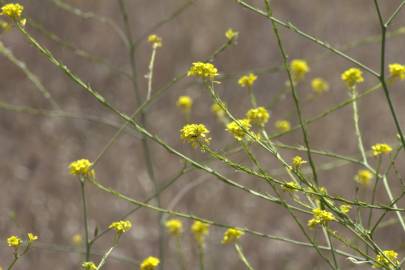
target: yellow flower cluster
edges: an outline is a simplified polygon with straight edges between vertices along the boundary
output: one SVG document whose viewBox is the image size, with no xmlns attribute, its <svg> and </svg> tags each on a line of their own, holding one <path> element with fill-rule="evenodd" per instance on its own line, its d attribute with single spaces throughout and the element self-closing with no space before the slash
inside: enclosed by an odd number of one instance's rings
<svg viewBox="0 0 405 270">
<path fill-rule="evenodd" d="M 279 132 L 287 132 L 291 130 L 291 125 L 289 121 L 285 120 L 279 120 L 275 122 L 275 126 Z"/>
<path fill-rule="evenodd" d="M 339 208 L 341 212 L 345 214 L 349 213 L 352 207 L 350 206 L 352 205 L 342 204 Z"/>
<path fill-rule="evenodd" d="M 307 163 L 307 161 L 306 161 L 300 156 L 295 156 L 292 160 L 292 165 L 293 169 L 297 169 L 296 170 L 300 168 L 303 164 Z"/>
<path fill-rule="evenodd" d="M 243 231 L 236 228 L 229 228 L 224 234 L 222 242 L 222 244 L 230 244 L 236 242 L 240 237 L 244 235 L 244 233 Z"/>
<path fill-rule="evenodd" d="M 109 229 L 113 229 L 115 230 L 117 234 L 121 234 L 128 231 L 132 228 L 132 223 L 128 220 L 122 221 L 124 220 L 120 220 L 120 221 L 113 222 L 109 227 Z"/>
<path fill-rule="evenodd" d="M 140 270 L 153 270 L 160 264 L 160 260 L 158 258 L 151 256 L 150 256 L 143 260 L 143 261 L 140 265 Z"/>
<path fill-rule="evenodd" d="M 176 106 L 180 108 L 183 112 L 187 113 L 191 110 L 193 102 L 191 98 L 188 96 L 180 96 L 177 101 L 176 104 Z"/>
<path fill-rule="evenodd" d="M 396 269 L 400 262 L 399 261 L 397 258 L 398 257 L 398 253 L 393 250 L 385 250 L 381 253 L 376 255 L 375 262 L 373 266 L 373 268 L 379 268 L 392 269 Z"/>
<path fill-rule="evenodd" d="M 201 145 L 209 144 L 210 140 L 208 136 L 209 131 L 204 124 L 186 124 L 180 131 L 180 138 L 184 140 L 191 144 L 194 147 Z"/>
<path fill-rule="evenodd" d="M 256 107 L 258 108 L 253 108 L 249 110 L 246 114 L 246 118 L 250 121 L 251 124 L 255 124 L 263 127 L 268 121 L 270 117 L 269 112 L 263 107 Z"/>
<path fill-rule="evenodd" d="M 182 222 L 180 220 L 176 219 L 171 219 L 167 221 L 166 221 L 165 225 L 170 235 L 177 236 L 181 235 L 183 228 Z"/>
<path fill-rule="evenodd" d="M 250 74 L 244 75 L 238 80 L 238 84 L 242 87 L 246 87 L 251 88 L 256 80 L 257 80 L 257 76 L 253 73 L 248 73 Z"/>
<path fill-rule="evenodd" d="M 291 182 L 286 182 L 282 187 L 285 191 L 292 192 L 294 192 L 302 188 L 301 187 L 298 183 L 297 183 L 293 181 L 289 181 Z"/>
<path fill-rule="evenodd" d="M 320 225 L 325 225 L 330 221 L 335 221 L 336 219 L 334 215 L 332 213 L 325 210 L 323 210 L 319 208 L 316 208 L 312 210 L 313 216 L 313 218 L 308 221 L 308 226 L 312 228 L 319 224 Z"/>
<path fill-rule="evenodd" d="M 27 234 L 28 240 L 30 243 L 34 241 L 38 240 L 38 236 L 35 235 L 31 233 L 29 233 Z"/>
<path fill-rule="evenodd" d="M 306 61 L 301 59 L 295 59 L 291 61 L 290 65 L 290 69 L 293 80 L 296 82 L 304 78 L 304 77 L 310 70 L 310 69 Z"/>
<path fill-rule="evenodd" d="M 225 32 L 225 36 L 228 40 L 229 41 L 233 41 L 237 39 L 239 35 L 239 33 L 234 30 L 235 29 L 230 28 Z"/>
<path fill-rule="evenodd" d="M 83 176 L 93 176 L 93 178 L 95 174 L 94 170 L 90 169 L 92 168 L 92 163 L 87 159 L 81 159 L 70 163 L 69 168 L 70 174 L 74 175 Z"/>
<path fill-rule="evenodd" d="M 233 135 L 236 140 L 241 141 L 244 137 L 246 133 L 246 131 L 249 131 L 251 127 L 250 120 L 248 119 L 238 119 L 240 120 L 233 121 L 227 124 L 227 126 L 226 130 Z"/>
<path fill-rule="evenodd" d="M 97 268 L 97 267 L 94 262 L 88 261 L 87 262 L 83 262 L 82 264 L 82 268 L 86 270 L 96 270 Z"/>
<path fill-rule="evenodd" d="M 5 4 L 5 5 L 1 7 L 1 10 L 0 15 L 4 15 L 9 17 L 14 20 L 19 22 L 20 24 L 24 26 L 26 22 L 26 19 L 22 18 L 22 14 L 24 10 L 24 8 L 21 4 L 17 3 L 8 3 L 10 4 Z"/>
<path fill-rule="evenodd" d="M 371 183 L 370 182 L 373 178 L 373 174 L 368 170 L 363 169 L 358 171 L 354 178 L 356 182 L 362 185 L 367 186 Z"/>
<path fill-rule="evenodd" d="M 311 86 L 314 92 L 318 94 L 321 94 L 329 90 L 329 83 L 323 79 L 321 78 L 314 78 L 311 82 Z"/>
<path fill-rule="evenodd" d="M 378 156 L 383 154 L 387 154 L 391 152 L 392 150 L 391 146 L 390 146 L 387 144 L 376 144 L 372 146 L 372 151 L 374 156 Z"/>
<path fill-rule="evenodd" d="M 225 115 L 225 113 L 224 109 L 217 103 L 213 103 L 211 107 L 211 111 L 220 119 L 222 119 Z"/>
<path fill-rule="evenodd" d="M 190 76 L 199 77 L 203 79 L 208 79 L 212 80 L 219 75 L 217 69 L 213 64 L 209 63 L 200 62 L 197 62 L 193 63 L 186 76 Z"/>
<path fill-rule="evenodd" d="M 393 78 L 403 80 L 405 79 L 405 65 L 400 64 L 396 63 L 392 64 L 390 64 L 389 67 L 390 76 Z"/>
<path fill-rule="evenodd" d="M 197 242 L 201 245 L 204 243 L 204 240 L 207 235 L 208 235 L 209 231 L 209 224 L 201 222 L 202 221 L 196 221 L 192 224 L 191 229 L 191 230 Z"/>
<path fill-rule="evenodd" d="M 148 36 L 148 42 L 151 43 L 154 48 L 162 47 L 162 41 L 161 37 L 160 37 L 155 34 L 152 34 Z"/>
<path fill-rule="evenodd" d="M 22 243 L 22 239 L 14 235 L 10 236 L 7 240 L 7 243 L 9 247 L 18 248 Z"/>
<path fill-rule="evenodd" d="M 341 74 L 341 78 L 347 85 L 350 88 L 354 87 L 357 84 L 364 82 L 364 79 L 362 75 L 362 71 L 356 68 L 349 68 L 349 69 L 345 71 Z"/>
</svg>

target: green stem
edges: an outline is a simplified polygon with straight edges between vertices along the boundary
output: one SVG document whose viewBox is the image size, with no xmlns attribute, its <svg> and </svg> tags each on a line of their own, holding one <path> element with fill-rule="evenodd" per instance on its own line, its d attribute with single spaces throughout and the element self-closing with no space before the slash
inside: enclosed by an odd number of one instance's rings
<svg viewBox="0 0 405 270">
<path fill-rule="evenodd" d="M 83 217 L 84 224 L 84 228 L 85 240 L 84 238 L 85 244 L 85 250 L 86 252 L 85 257 L 86 261 L 89 261 L 90 259 L 90 248 L 91 248 L 89 240 L 88 225 L 88 219 L 87 208 L 85 192 L 85 181 L 84 179 L 80 179 L 81 195 L 82 199 Z"/>
<path fill-rule="evenodd" d="M 238 245 L 236 242 L 234 246 L 236 250 L 239 257 L 245 265 L 249 270 L 254 270 L 254 269 L 249 262 L 245 256 L 241 247 L 239 244 Z"/>
</svg>

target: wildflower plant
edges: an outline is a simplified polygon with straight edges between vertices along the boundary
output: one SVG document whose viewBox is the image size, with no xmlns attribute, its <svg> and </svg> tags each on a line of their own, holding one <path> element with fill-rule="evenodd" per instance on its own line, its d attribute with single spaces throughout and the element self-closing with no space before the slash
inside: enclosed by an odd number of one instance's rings
<svg viewBox="0 0 405 270">
<path fill-rule="evenodd" d="M 403 2 L 387 17 L 383 1 L 373 1 L 380 35 L 349 44 L 347 50 L 365 42 L 380 42 L 379 70 L 367 65 L 355 56 L 307 33 L 288 20 L 279 19 L 270 0 L 264 0 L 262 6 L 239 0 L 232 3 L 266 19 L 282 63 L 275 68 L 244 68 L 234 73 L 218 56 L 224 52 L 235 48 L 237 39 L 245 39 L 244 35 L 230 28 L 222 36 L 216 49 L 196 62 L 189 59 L 186 68 L 161 87 L 154 82 L 155 66 L 161 59 L 157 52 L 163 45 L 162 38 L 154 33 L 161 26 L 167 24 L 194 3 L 189 1 L 169 18 L 164 18 L 154 26 L 135 34 L 131 24 L 131 13 L 124 0 L 118 0 L 117 9 L 122 18 L 122 24 L 117 24 L 114 20 L 79 8 L 62 0 L 51 0 L 53 4 L 75 16 L 102 23 L 111 28 L 125 44 L 127 65 L 116 67 L 109 62 L 79 48 L 77 44 L 69 44 L 31 19 L 27 23 L 24 7 L 18 3 L 2 3 L 0 10 L 0 27 L 2 31 L 13 29 L 25 39 L 23 44 L 32 46 L 57 70 L 111 113 L 116 122 L 106 121 L 105 117 L 78 116 L 116 129 L 115 133 L 93 161 L 81 159 L 69 163 L 69 173 L 80 180 L 80 203 L 83 231 L 71 239 L 76 246 L 82 246 L 84 253 L 77 266 L 89 270 L 98 270 L 103 268 L 119 244 L 120 237 L 131 230 L 130 215 L 141 209 L 157 212 L 154 220 L 156 228 L 142 219 L 138 226 L 146 226 L 135 233 L 134 242 L 150 238 L 157 244 L 142 250 L 159 249 L 158 257 L 151 256 L 136 262 L 141 270 L 165 269 L 170 263 L 172 241 L 175 241 L 179 269 L 194 269 L 190 249 L 183 248 L 191 234 L 198 249 L 199 270 L 205 270 L 206 261 L 214 262 L 220 250 L 233 246 L 241 262 L 250 270 L 255 269 L 243 250 L 240 239 L 245 235 L 247 241 L 257 241 L 254 236 L 273 241 L 281 241 L 299 247 L 312 248 L 323 264 L 318 268 L 343 269 L 344 263 L 353 263 L 353 268 L 361 264 L 385 270 L 401 269 L 401 247 L 378 236 L 388 226 L 395 226 L 405 234 L 403 199 L 403 184 L 400 159 L 405 147 L 401 115 L 396 112 L 398 104 L 393 101 L 393 89 L 405 79 L 405 66 L 398 63 L 387 64 L 387 39 L 403 32 L 389 32 L 391 24 L 400 17 Z M 108 98 L 107 92 L 92 86 L 35 37 L 39 32 L 80 58 L 105 67 L 112 74 L 128 79 L 134 93 L 136 108 L 132 114 L 128 114 Z M 211 193 L 201 179 L 193 179 L 189 171 L 197 171 L 207 177 L 244 194 L 232 203 L 232 225 L 228 216 L 221 216 L 221 221 L 208 219 L 175 206 L 186 194 L 195 188 L 197 203 L 201 194 Z M 136 171 L 135 180 L 123 186 L 120 177 L 114 177 L 111 187 L 102 180 L 108 174 L 98 173 L 96 177 L 94 168 L 123 133 L 136 134 L 137 144 L 136 153 L 142 161 Z M 242 206 L 250 205 L 250 199 L 264 205 L 273 203 L 287 215 L 282 219 L 294 223 L 301 237 L 296 239 L 254 230 L 248 226 L 241 229 Z M 342 72 L 328 74 L 328 81 L 321 77 L 315 64 L 317 57 L 305 59 L 307 55 L 290 60 L 282 28 L 323 48 L 348 62 L 351 67 Z M 366 147 L 365 143 L 374 138 L 371 128 L 367 133 L 361 127 L 361 102 L 364 97 L 381 89 L 380 102 L 386 102 L 392 121 L 385 124 L 400 138 L 383 138 L 386 142 Z M 0 102 L 0 108 L 52 117 L 78 118 L 62 108 L 25 62 L 16 57 L 1 40 L 0 53 L 23 72 L 53 109 L 52 111 L 14 106 Z M 316 130 L 309 125 L 349 105 L 352 119 L 350 127 L 339 130 L 344 140 L 354 140 L 347 147 L 355 145 L 347 155 L 338 146 L 336 152 L 320 147 L 314 137 L 326 136 L 333 131 L 318 125 Z M 117 200 L 136 206 L 107 227 L 92 217 L 93 211 L 89 211 L 88 202 L 94 205 L 94 197 L 89 195 L 88 186 Z M 337 96 L 340 88 L 349 94 L 349 99 L 332 105 L 313 117 L 303 106 L 317 102 L 321 99 L 304 99 L 308 92 L 326 95 L 332 84 Z M 25 237 L 13 235 L 4 240 L 13 254 L 8 269 L 12 268 L 39 237 L 29 232 Z M 160 114 L 158 122 L 150 118 L 153 103 L 161 99 L 172 110 L 179 110 L 185 115 L 186 123 L 163 125 L 168 115 Z M 157 172 L 163 165 L 173 163 L 154 149 L 159 146 L 184 166 L 167 181 L 161 180 L 172 172 Z M 163 97 L 168 90 L 174 91 L 188 76 L 188 83 L 199 92 L 192 97 L 176 92 L 177 101 Z M 108 235 L 115 236 L 97 263 L 92 261 L 96 242 Z M 241 95 L 236 101 L 229 102 L 228 98 L 241 89 L 227 89 L 227 79 L 234 88 L 241 87 L 247 90 L 249 96 Z M 266 75 L 282 71 L 284 80 L 279 83 L 267 83 L 274 78 Z M 141 44 L 147 44 L 148 66 L 138 59 L 143 53 Z M 173 198 L 162 195 L 165 190 L 176 187 L 180 189 Z M 176 143 L 182 141 L 202 150 L 198 155 L 192 149 Z M 141 200 L 130 192 L 140 191 L 150 193 Z M 334 191 L 335 186 L 353 188 L 353 192 Z M 349 167 L 347 174 L 334 174 L 332 170 Z M 194 114 L 193 104 L 199 104 L 205 111 Z M 253 212 L 268 217 L 272 222 L 272 211 Z M 221 239 L 216 235 L 220 228 L 227 228 Z M 171 64 L 174 72 L 182 67 L 176 62 Z M 209 121 L 214 118 L 220 119 L 214 128 Z M 194 117 L 204 117 L 201 122 L 191 119 L 191 109 Z M 115 256 L 130 263 L 134 258 Z M 123 154 L 118 163 L 127 165 Z M 294 133 L 291 139 L 284 137 L 284 133 Z M 221 63 L 221 75 L 214 63 Z M 185 230 L 187 222 L 193 222 L 189 230 Z M 185 180 L 182 184 L 173 185 L 181 178 Z M 170 132 L 177 134 L 174 140 L 169 137 Z M 213 239 L 224 246 L 212 245 Z M 204 99 L 210 99 L 208 104 L 201 104 Z M 277 106 L 283 106 L 282 110 L 272 110 Z M 381 248 L 389 244 L 393 250 Z M 277 93 L 276 85 L 284 86 Z M 363 86 L 375 83 L 370 89 Z M 165 46 L 176 39 L 168 39 Z M 331 83 L 340 79 L 340 85 Z M 268 208 L 255 207 L 255 211 Z"/>
</svg>

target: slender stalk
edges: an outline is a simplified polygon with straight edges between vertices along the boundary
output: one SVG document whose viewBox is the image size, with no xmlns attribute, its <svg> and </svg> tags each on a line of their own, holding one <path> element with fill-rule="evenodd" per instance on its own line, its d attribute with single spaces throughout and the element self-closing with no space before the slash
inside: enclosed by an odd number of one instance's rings
<svg viewBox="0 0 405 270">
<path fill-rule="evenodd" d="M 239 257 L 245 265 L 249 270 L 254 270 L 254 269 L 249 262 L 245 256 L 241 247 L 239 244 L 238 245 L 236 242 L 234 246 L 236 250 Z"/>
<path fill-rule="evenodd" d="M 82 201 L 83 215 L 84 229 L 84 233 L 85 249 L 86 253 L 85 254 L 85 260 L 88 261 L 90 260 L 90 252 L 91 246 L 89 241 L 88 224 L 88 218 L 87 207 L 85 191 L 85 183 L 84 179 L 80 179 L 80 184 Z"/>
<path fill-rule="evenodd" d="M 110 255 L 116 246 L 116 244 L 112 246 L 104 255 L 101 260 L 96 269 L 97 270 L 101 269 L 105 264 L 107 260 L 107 259 Z"/>
<path fill-rule="evenodd" d="M 15 252 L 14 255 L 13 261 L 11 262 L 7 269 L 7 270 L 11 270 L 14 266 L 19 258 L 19 256 L 17 252 Z"/>
<path fill-rule="evenodd" d="M 350 91 L 352 96 L 353 101 L 352 106 L 353 104 L 353 115 L 355 130 L 356 135 L 358 143 L 357 142 L 358 146 L 361 156 L 362 156 L 362 160 L 365 165 L 368 165 L 367 155 L 365 150 L 364 147 L 361 131 L 359 125 L 359 115 L 357 103 L 357 90 L 354 86 Z"/>
</svg>

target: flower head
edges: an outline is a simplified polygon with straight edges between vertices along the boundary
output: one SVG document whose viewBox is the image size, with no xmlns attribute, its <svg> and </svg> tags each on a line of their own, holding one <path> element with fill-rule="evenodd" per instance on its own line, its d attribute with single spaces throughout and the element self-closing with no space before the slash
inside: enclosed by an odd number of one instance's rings
<svg viewBox="0 0 405 270">
<path fill-rule="evenodd" d="M 352 207 L 350 206 L 352 205 L 342 204 L 339 208 L 341 212 L 345 214 L 349 213 Z"/>
<path fill-rule="evenodd" d="M 182 222 L 180 220 L 176 219 L 171 219 L 167 221 L 166 221 L 165 225 L 169 233 L 174 236 L 178 236 L 181 235 L 183 228 Z"/>
<path fill-rule="evenodd" d="M 387 144 L 376 144 L 372 146 L 373 155 L 376 156 L 382 155 L 383 154 L 387 154 L 391 152 L 392 150 L 391 146 L 390 146 Z"/>
<path fill-rule="evenodd" d="M 180 136 L 183 140 L 188 142 L 194 147 L 198 146 L 198 145 L 202 146 L 210 143 L 210 138 L 208 137 L 209 131 L 204 124 L 186 124 L 180 131 Z"/>
<path fill-rule="evenodd" d="M 312 90 L 317 94 L 321 94 L 329 90 L 329 83 L 323 79 L 321 78 L 314 78 L 311 83 Z"/>
<path fill-rule="evenodd" d="M 300 156 L 295 156 L 292 160 L 292 167 L 297 170 L 298 169 L 304 164 L 308 162 L 306 161 Z"/>
<path fill-rule="evenodd" d="M 237 240 L 242 236 L 244 235 L 244 233 L 243 231 L 236 228 L 229 228 L 224 234 L 223 239 L 221 243 L 224 244 L 229 244 L 233 243 Z"/>
<path fill-rule="evenodd" d="M 94 171 L 92 168 L 92 164 L 89 160 L 85 159 L 81 159 L 70 163 L 69 168 L 69 170 L 72 175 L 85 176 L 90 176 L 94 177 L 95 172 Z"/>
<path fill-rule="evenodd" d="M 229 41 L 233 41 L 237 39 L 239 35 L 239 33 L 234 30 L 235 29 L 230 28 L 225 32 L 225 36 L 228 40 Z"/>
<path fill-rule="evenodd" d="M 301 59 L 295 59 L 291 61 L 290 66 L 291 73 L 294 81 L 298 81 L 304 78 L 304 77 L 310 70 L 310 69 L 306 61 Z"/>
<path fill-rule="evenodd" d="M 31 233 L 28 233 L 27 235 L 29 243 L 31 243 L 37 240 L 38 240 L 38 236 Z"/>
<path fill-rule="evenodd" d="M 371 183 L 369 182 L 373 179 L 373 175 L 369 170 L 361 169 L 363 170 L 359 170 L 355 176 L 354 179 L 356 182 L 362 185 L 367 186 Z"/>
<path fill-rule="evenodd" d="M 72 243 L 77 246 L 79 246 L 82 242 L 82 238 L 80 234 L 78 232 L 76 235 L 75 233 L 72 237 Z"/>
<path fill-rule="evenodd" d="M 18 237 L 13 235 L 14 236 L 10 236 L 7 240 L 7 243 L 9 247 L 18 248 L 22 243 L 22 239 Z"/>
<path fill-rule="evenodd" d="M 109 227 L 110 229 L 114 229 L 115 230 L 117 234 L 121 234 L 128 231 L 132 228 L 132 223 L 128 220 L 122 221 L 124 220 L 120 220 L 120 221 L 113 222 Z"/>
<path fill-rule="evenodd" d="M 285 120 L 279 120 L 275 122 L 275 126 L 278 130 L 280 132 L 289 132 L 287 131 L 291 130 L 291 125 L 289 121 Z"/>
<path fill-rule="evenodd" d="M 177 101 L 176 104 L 176 106 L 180 108 L 183 112 L 187 113 L 191 110 L 193 102 L 191 98 L 188 96 L 180 96 Z"/>
<path fill-rule="evenodd" d="M 349 88 L 351 88 L 360 83 L 364 82 L 364 79 L 362 75 L 362 71 L 360 69 L 354 68 L 349 68 L 348 70 L 344 71 L 341 75 L 341 79 L 346 83 Z"/>
<path fill-rule="evenodd" d="M 22 14 L 24 10 L 24 7 L 18 3 L 8 3 L 10 4 L 5 4 L 5 5 L 1 7 L 1 10 L 0 15 L 5 15 L 11 18 L 16 19 L 20 19 Z"/>
<path fill-rule="evenodd" d="M 389 67 L 390 76 L 393 78 L 403 80 L 405 79 L 405 65 L 400 64 L 396 63 L 392 64 L 390 64 Z"/>
<path fill-rule="evenodd" d="M 398 253 L 393 250 L 385 250 L 381 253 L 376 255 L 375 262 L 373 266 L 373 268 L 381 268 L 392 269 L 396 269 L 400 262 L 398 261 L 397 256 L 398 258 Z"/>
<path fill-rule="evenodd" d="M 94 262 L 88 261 L 87 262 L 83 262 L 82 264 L 82 268 L 86 270 L 96 270 L 97 268 L 97 267 Z"/>
<path fill-rule="evenodd" d="M 282 187 L 285 191 L 292 192 L 294 192 L 302 188 L 301 187 L 298 183 L 297 183 L 293 181 L 289 181 L 291 182 L 286 182 Z"/>
<path fill-rule="evenodd" d="M 225 112 L 223 108 L 217 103 L 213 103 L 211 107 L 211 111 L 217 116 L 217 118 L 221 119 L 225 116 Z"/>
<path fill-rule="evenodd" d="M 150 256 L 143 260 L 143 261 L 140 266 L 140 270 L 153 270 L 160 264 L 160 260 L 158 258 L 151 256 Z"/>
<path fill-rule="evenodd" d="M 191 230 L 196 240 L 200 245 L 204 243 L 204 240 L 207 235 L 208 235 L 209 231 L 209 224 L 201 222 L 202 221 L 194 221 L 194 222 L 191 227 Z"/>
<path fill-rule="evenodd" d="M 246 131 L 249 131 L 251 127 L 250 120 L 248 119 L 238 119 L 240 120 L 233 121 L 227 124 L 227 126 L 226 130 L 233 135 L 236 140 L 241 141 L 244 137 L 246 133 Z"/>
<path fill-rule="evenodd" d="M 250 74 L 244 75 L 238 80 L 238 84 L 242 87 L 246 87 L 251 88 L 256 80 L 257 80 L 257 76 L 253 73 L 248 73 Z"/>
<path fill-rule="evenodd" d="M 246 117 L 250 122 L 250 123 L 258 125 L 263 127 L 268 121 L 270 117 L 270 116 L 267 110 L 263 107 L 258 107 L 256 108 L 251 109 L 246 113 Z"/>
<path fill-rule="evenodd" d="M 162 47 L 162 41 L 161 37 L 160 37 L 155 34 L 152 34 L 148 36 L 148 42 L 151 43 L 154 48 Z"/>
<path fill-rule="evenodd" d="M 314 227 L 317 225 L 325 225 L 330 221 L 335 221 L 336 219 L 334 215 L 332 213 L 325 210 L 323 210 L 319 208 L 316 208 L 312 210 L 313 216 L 313 218 L 308 221 L 308 226 L 310 227 Z"/>
<path fill-rule="evenodd" d="M 212 80 L 219 75 L 217 69 L 213 64 L 209 63 L 200 62 L 197 62 L 193 63 L 186 76 L 190 76 L 199 77 L 203 79 L 207 79 Z"/>
</svg>

